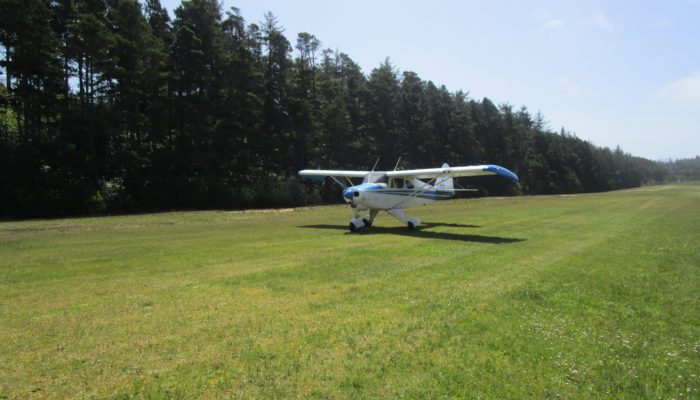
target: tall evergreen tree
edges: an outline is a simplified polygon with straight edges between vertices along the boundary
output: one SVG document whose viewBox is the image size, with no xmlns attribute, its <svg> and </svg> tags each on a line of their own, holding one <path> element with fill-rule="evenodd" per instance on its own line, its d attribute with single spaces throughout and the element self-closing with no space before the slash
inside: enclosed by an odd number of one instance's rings
<svg viewBox="0 0 700 400">
<path fill-rule="evenodd" d="M 275 16 L 271 13 L 266 13 L 263 26 L 264 42 L 266 49 L 266 55 L 264 59 L 265 77 L 265 86 L 264 111 L 267 133 L 264 138 L 259 138 L 259 143 L 262 147 L 260 151 L 268 157 L 262 157 L 265 167 L 277 171 L 293 172 L 292 168 L 293 150 L 293 143 L 296 138 L 296 133 L 293 128 L 289 113 L 288 80 L 290 69 L 290 57 L 291 45 L 283 34 L 283 30 L 279 25 Z"/>
<path fill-rule="evenodd" d="M 396 71 L 388 58 L 380 66 L 372 71 L 367 83 L 366 103 L 367 131 L 367 146 L 365 150 L 369 159 L 378 157 L 389 166 L 404 145 L 399 134 L 398 115 L 399 82 Z"/>
</svg>

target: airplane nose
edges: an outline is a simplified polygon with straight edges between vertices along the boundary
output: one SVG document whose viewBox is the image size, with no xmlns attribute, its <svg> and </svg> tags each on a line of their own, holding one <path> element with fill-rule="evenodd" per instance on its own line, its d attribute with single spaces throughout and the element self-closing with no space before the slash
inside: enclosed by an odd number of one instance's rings
<svg viewBox="0 0 700 400">
<path fill-rule="evenodd" d="M 346 202 L 351 202 L 352 200 L 353 194 L 353 190 L 352 188 L 348 188 L 343 191 L 343 196 Z"/>
</svg>

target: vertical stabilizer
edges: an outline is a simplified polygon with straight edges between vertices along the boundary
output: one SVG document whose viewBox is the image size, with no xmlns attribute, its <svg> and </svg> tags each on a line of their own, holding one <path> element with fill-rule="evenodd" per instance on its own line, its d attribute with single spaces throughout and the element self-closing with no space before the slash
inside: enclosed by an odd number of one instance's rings
<svg viewBox="0 0 700 400">
<path fill-rule="evenodd" d="M 440 191 L 446 191 L 454 193 L 453 179 L 451 176 L 445 175 L 446 176 L 441 176 L 436 179 L 435 184 L 435 188 Z M 442 169 L 448 169 L 450 166 L 446 163 L 442 165 Z"/>
</svg>

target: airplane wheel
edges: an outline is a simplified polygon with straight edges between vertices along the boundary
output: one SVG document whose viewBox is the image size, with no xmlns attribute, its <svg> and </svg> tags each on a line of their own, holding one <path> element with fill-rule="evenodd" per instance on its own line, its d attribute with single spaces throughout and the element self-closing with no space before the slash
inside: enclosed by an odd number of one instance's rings
<svg viewBox="0 0 700 400">
<path fill-rule="evenodd" d="M 365 227 L 370 227 L 372 224 L 373 223 L 368 220 L 363 218 L 362 220 L 364 224 Z"/>
<path fill-rule="evenodd" d="M 349 228 L 350 232 L 357 232 L 358 230 L 358 228 L 351 222 L 350 221 Z"/>
<path fill-rule="evenodd" d="M 416 227 L 415 226 L 413 222 L 409 221 L 407 224 L 408 229 L 411 230 L 415 230 Z"/>
</svg>

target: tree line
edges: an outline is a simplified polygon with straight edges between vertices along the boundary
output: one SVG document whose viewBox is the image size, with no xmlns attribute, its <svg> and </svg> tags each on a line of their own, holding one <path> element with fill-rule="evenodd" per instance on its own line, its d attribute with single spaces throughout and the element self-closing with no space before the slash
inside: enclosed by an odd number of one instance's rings
<svg viewBox="0 0 700 400">
<path fill-rule="evenodd" d="M 399 156 L 406 168 L 489 163 L 504 165 L 522 177 L 518 186 L 496 180 L 476 179 L 469 183 L 487 193 L 512 194 L 576 193 L 626 188 L 678 179 L 698 178 L 699 159 L 687 160 L 687 165 L 655 162 L 614 149 L 598 147 L 564 130 L 552 132 L 541 114 L 484 99 L 475 100 L 462 91 L 452 92 L 409 71 L 400 72 L 387 60 L 367 74 L 345 53 L 324 48 L 314 34 L 300 33 L 292 44 L 274 15 L 267 13 L 261 23 L 246 23 L 236 7 L 223 12 L 217 0 L 187 0 L 174 10 L 174 20 L 157 0 L 0 0 L 0 41 L 2 48 L 0 95 L 0 216 L 8 218 L 183 209 L 289 206 L 338 200 L 338 190 L 330 185 L 307 185 L 295 175 L 302 168 L 370 169 L 379 157 L 380 168 L 391 169 Z"/>
</svg>

